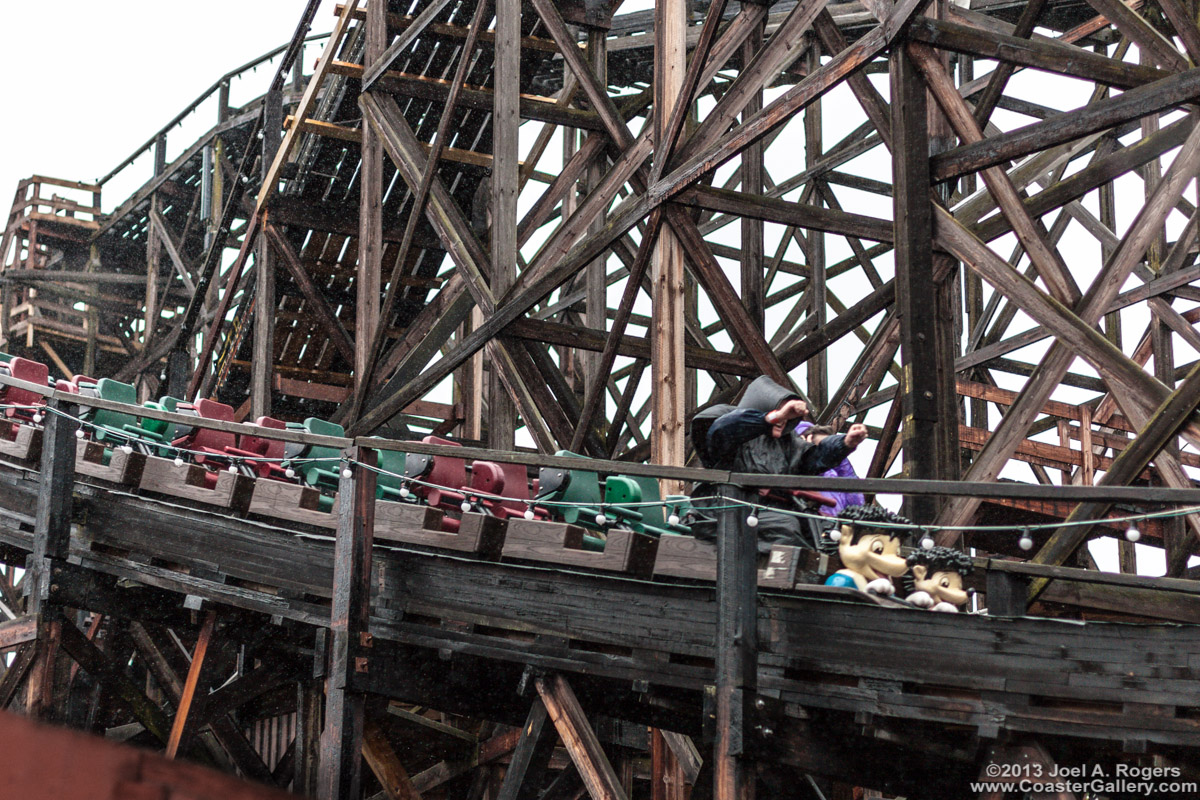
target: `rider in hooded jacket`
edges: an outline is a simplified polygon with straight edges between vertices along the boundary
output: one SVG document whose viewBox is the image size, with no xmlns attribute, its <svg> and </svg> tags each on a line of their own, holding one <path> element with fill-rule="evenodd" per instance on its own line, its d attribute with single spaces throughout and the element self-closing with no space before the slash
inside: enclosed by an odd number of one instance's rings
<svg viewBox="0 0 1200 800">
<path fill-rule="evenodd" d="M 846 434 L 834 434 L 815 445 L 794 432 L 795 422 L 807 415 L 807 407 L 797 394 L 762 375 L 751 383 L 739 404 L 713 406 L 696 414 L 691 425 L 692 440 L 702 465 L 707 468 L 752 473 L 783 475 L 818 475 L 835 467 L 866 438 L 867 430 L 864 425 L 854 424 Z M 809 520 L 782 513 L 763 510 L 758 513 L 759 523 L 757 530 L 760 551 L 767 551 L 773 543 L 813 547 L 815 526 Z M 693 494 L 693 502 L 699 508 L 715 505 L 715 485 L 698 484 Z M 765 504 L 788 510 L 803 510 L 803 504 L 794 497 L 771 494 L 763 500 Z M 715 538 L 715 522 L 693 524 L 693 530 L 699 538 Z"/>
</svg>

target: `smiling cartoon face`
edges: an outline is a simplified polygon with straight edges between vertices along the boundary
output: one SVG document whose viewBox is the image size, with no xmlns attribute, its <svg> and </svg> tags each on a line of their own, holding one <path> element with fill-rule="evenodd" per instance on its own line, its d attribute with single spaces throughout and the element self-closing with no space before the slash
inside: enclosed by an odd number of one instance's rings
<svg viewBox="0 0 1200 800">
<path fill-rule="evenodd" d="M 908 567 L 906 562 L 899 554 L 901 544 L 899 537 L 894 537 L 884 533 L 864 533 L 855 541 L 851 543 L 848 531 L 844 531 L 839 547 L 839 555 L 845 568 L 858 573 L 869 581 L 884 576 L 896 577 L 907 571 Z"/>
<path fill-rule="evenodd" d="M 912 569 L 915 590 L 926 592 L 938 601 L 948 603 L 955 606 L 962 606 L 968 601 L 968 594 L 963 587 L 963 577 L 958 571 L 936 571 L 929 575 L 927 566 L 918 563 Z"/>
</svg>

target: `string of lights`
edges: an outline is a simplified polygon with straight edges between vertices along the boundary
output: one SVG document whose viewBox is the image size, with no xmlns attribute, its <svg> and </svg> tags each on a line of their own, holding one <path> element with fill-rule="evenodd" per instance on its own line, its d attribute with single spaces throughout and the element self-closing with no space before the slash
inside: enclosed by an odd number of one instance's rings
<svg viewBox="0 0 1200 800">
<path fill-rule="evenodd" d="M 413 496 L 412 487 L 436 489 L 448 488 L 415 476 L 401 474 L 345 457 L 276 457 L 214 453 L 208 450 L 197 450 L 107 426 L 50 406 L 19 404 L 0 404 L 13 424 L 24 422 L 7 411 L 33 412 L 27 417 L 36 425 L 42 422 L 47 411 L 72 420 L 79 425 L 75 435 L 82 440 L 88 437 L 87 431 L 99 432 L 113 440 L 110 446 L 131 455 L 135 445 L 145 446 L 147 451 L 173 455 L 175 466 L 183 466 L 185 457 L 213 462 L 227 462 L 229 472 L 238 472 L 242 465 L 268 463 L 281 465 L 287 478 L 296 478 L 296 467 L 317 463 L 338 462 L 340 476 L 351 479 L 355 467 L 399 480 L 399 496 L 406 501 Z M 465 495 L 461 507 L 464 513 L 485 509 L 488 503 L 525 504 L 525 519 L 535 518 L 534 507 L 541 505 L 563 508 L 597 508 L 595 523 L 604 527 L 619 522 L 619 516 L 606 511 L 617 506 L 628 509 L 659 507 L 666 511 L 668 526 L 685 526 L 687 513 L 710 513 L 741 508 L 749 511 L 744 521 L 749 528 L 758 527 L 760 512 L 764 511 L 833 524 L 834 528 L 828 535 L 834 542 L 840 538 L 838 527 L 856 521 L 797 509 L 789 509 L 738 498 L 728 498 L 725 505 L 705 505 L 702 510 L 691 507 L 689 498 L 612 503 L 559 500 L 544 496 L 533 499 L 509 496 L 466 487 L 448 487 Z M 1025 550 L 1033 548 L 1033 533 L 1070 527 L 1126 524 L 1125 539 L 1136 543 L 1141 537 L 1139 525 L 1153 520 L 1176 518 L 1200 512 L 1200 505 L 1099 518 L 1014 525 L 941 525 L 871 521 L 871 527 L 901 529 L 919 534 L 919 544 L 926 549 L 934 547 L 934 534 L 943 531 L 971 533 L 1020 531 L 1018 546 Z"/>
</svg>

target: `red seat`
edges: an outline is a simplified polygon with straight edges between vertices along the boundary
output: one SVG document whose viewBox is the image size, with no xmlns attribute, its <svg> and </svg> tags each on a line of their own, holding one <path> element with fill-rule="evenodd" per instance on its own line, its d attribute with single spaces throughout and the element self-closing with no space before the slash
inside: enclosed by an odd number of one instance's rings
<svg viewBox="0 0 1200 800">
<path fill-rule="evenodd" d="M 527 510 L 532 508 L 537 518 L 548 519 L 549 515 L 546 509 L 533 507 L 530 501 L 532 497 L 527 469 L 525 465 L 510 463 L 502 463 L 497 465 L 502 470 L 504 478 L 502 495 L 505 499 L 496 504 L 496 515 L 506 519 L 524 516 Z"/>
<path fill-rule="evenodd" d="M 467 486 L 466 459 L 446 456 L 434 456 L 430 467 L 426 473 L 417 476 L 422 483 L 414 483 L 411 488 L 413 492 L 431 506 L 454 512 L 461 512 L 461 504 L 467 498 L 462 490 Z M 441 445 L 460 446 L 459 444 L 433 436 L 427 436 L 422 439 L 424 443 Z M 447 516 L 443 520 L 443 529 L 450 531 L 458 531 L 459 519 Z"/>
<path fill-rule="evenodd" d="M 49 370 L 46 364 L 14 356 L 9 363 L 9 371 L 13 378 L 35 384 L 41 387 L 48 387 Z M 45 406 L 45 397 L 32 391 L 14 386 L 9 386 L 4 394 L 4 403 L 16 406 Z M 5 408 L 6 417 L 30 420 L 37 409 L 31 408 Z"/>
<path fill-rule="evenodd" d="M 236 434 L 229 432 L 195 427 L 186 435 L 173 441 L 174 446 L 191 452 L 191 456 L 195 463 L 217 468 L 229 458 L 231 450 L 236 450 Z M 200 399 L 192 405 L 199 417 L 215 420 L 234 422 L 234 410 L 231 406 L 209 399 Z M 212 474 L 206 477 L 207 483 L 212 487 L 216 482 L 216 475 Z M 179 404 L 176 410 L 185 411 L 184 404 Z"/>
<path fill-rule="evenodd" d="M 244 434 L 239 437 L 237 448 L 225 448 L 230 455 L 241 456 L 253 459 L 258 458 L 274 459 L 274 461 L 261 461 L 251 460 L 247 463 L 259 477 L 273 478 L 287 480 L 286 470 L 280 465 L 285 453 L 285 442 L 253 434 Z M 256 426 L 268 429 L 282 430 L 286 428 L 285 422 L 263 415 L 254 422 Z"/>
</svg>

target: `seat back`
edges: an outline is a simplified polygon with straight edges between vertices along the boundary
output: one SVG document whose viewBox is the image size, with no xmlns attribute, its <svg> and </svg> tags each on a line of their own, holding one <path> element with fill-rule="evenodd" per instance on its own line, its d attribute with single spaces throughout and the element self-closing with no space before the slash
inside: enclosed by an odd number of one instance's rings
<svg viewBox="0 0 1200 800">
<path fill-rule="evenodd" d="M 217 454 L 225 452 L 226 448 L 236 448 L 236 437 L 234 433 L 196 427 L 191 438 L 190 449 Z M 199 416 L 207 419 L 234 422 L 235 418 L 235 411 L 231 406 L 209 399 L 200 399 L 194 405 Z"/>
<path fill-rule="evenodd" d="M 506 494 L 505 485 L 505 475 L 501 466 L 493 462 L 477 460 L 472 463 L 470 488 L 481 495 L 493 495 L 500 496 Z"/>
<path fill-rule="evenodd" d="M 48 386 L 49 369 L 46 364 L 14 356 L 9 362 L 9 370 L 13 378 L 36 384 L 40 386 Z M 4 396 L 4 402 L 10 404 L 31 406 L 45 404 L 45 397 L 32 391 L 13 386 L 9 386 Z M 28 417 L 32 415 L 32 411 L 10 408 L 5 410 L 8 417 Z"/>
<path fill-rule="evenodd" d="M 465 458 L 458 458 L 447 456 L 434 456 L 432 467 L 426 475 L 425 481 L 456 492 L 467 486 L 466 463 Z M 427 436 L 422 439 L 423 443 L 452 446 L 462 446 L 457 443 L 434 436 Z"/>
<path fill-rule="evenodd" d="M 254 453 L 265 458 L 282 459 L 284 455 L 284 449 L 285 442 L 256 434 L 243 434 L 239 437 L 238 444 L 240 450 Z M 286 428 L 286 422 L 267 416 L 261 416 L 256 419 L 254 424 L 261 428 L 273 430 L 282 430 Z"/>
<path fill-rule="evenodd" d="M 174 423 L 158 420 L 143 418 L 140 425 L 148 432 L 159 437 L 163 442 L 169 442 L 174 438 L 176 427 Z M 176 412 L 178 402 L 176 398 L 165 396 L 158 401 L 146 401 L 142 406 L 155 410 L 171 412 Z"/>
<path fill-rule="evenodd" d="M 139 422 L 138 417 L 131 413 L 98 408 L 91 411 L 90 420 L 96 427 L 93 432 L 93 438 L 98 441 L 127 440 L 128 436 L 124 435 L 126 426 L 137 426 Z M 137 407 L 137 390 L 133 385 L 107 378 L 101 378 L 96 385 L 96 394 L 98 398 L 128 405 L 132 409 Z"/>
<path fill-rule="evenodd" d="M 569 468 L 563 476 L 562 469 L 542 469 L 539 476 L 540 492 L 540 503 L 565 522 L 595 527 L 595 519 L 602 501 L 598 472 L 582 469 Z M 557 456 L 575 457 L 585 461 L 586 457 L 564 450 L 556 452 Z"/>
<path fill-rule="evenodd" d="M 303 459 L 311 459 L 301 462 L 298 471 L 309 485 L 319 486 L 336 491 L 339 477 L 338 472 L 338 460 L 342 457 L 341 449 L 331 446 L 311 445 L 303 455 Z M 317 418 L 306 418 L 303 423 L 303 429 L 310 433 L 320 435 L 342 437 L 345 432 L 341 425 Z"/>
<path fill-rule="evenodd" d="M 499 466 L 503 474 L 503 495 L 506 499 L 498 504 L 506 511 L 508 516 L 522 516 L 530 506 L 531 494 L 527 467 L 521 464 L 507 463 L 500 463 Z"/>
<path fill-rule="evenodd" d="M 402 451 L 379 449 L 378 454 L 378 466 L 381 472 L 376 474 L 377 488 L 377 496 L 382 497 L 386 495 L 391 496 L 393 492 L 387 490 L 398 492 L 403 482 L 402 477 L 405 473 L 408 454 Z"/>
</svg>

